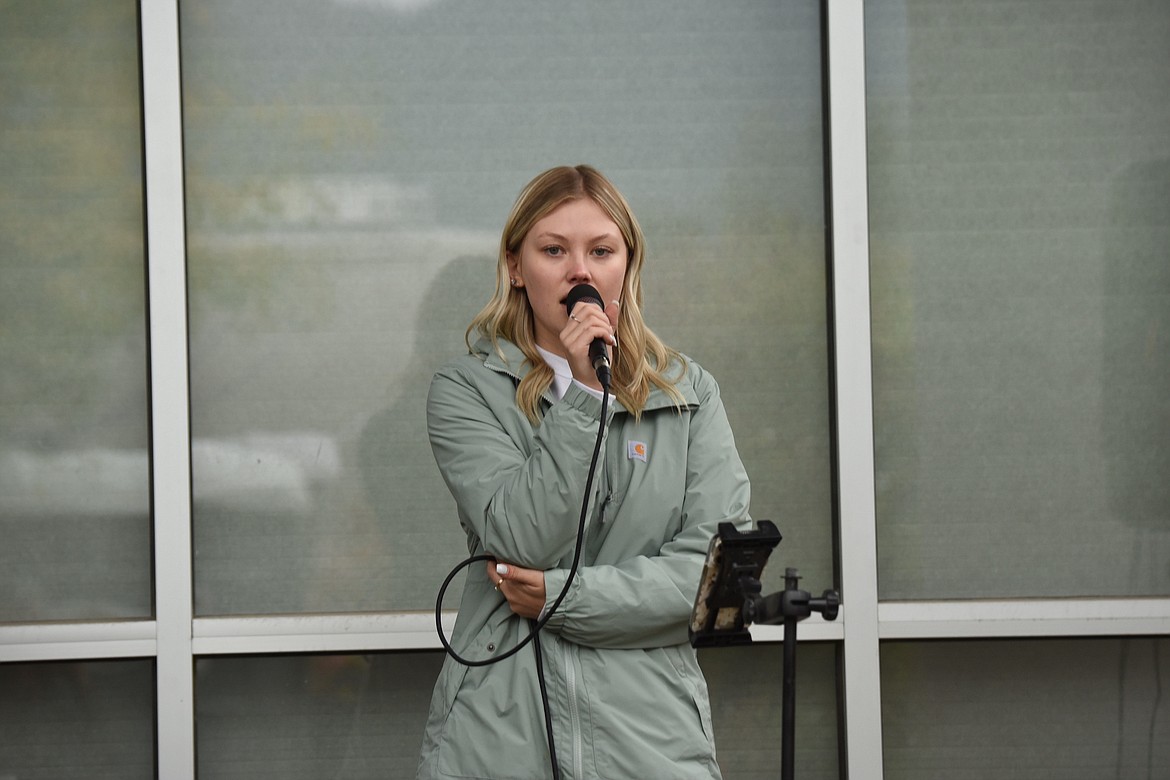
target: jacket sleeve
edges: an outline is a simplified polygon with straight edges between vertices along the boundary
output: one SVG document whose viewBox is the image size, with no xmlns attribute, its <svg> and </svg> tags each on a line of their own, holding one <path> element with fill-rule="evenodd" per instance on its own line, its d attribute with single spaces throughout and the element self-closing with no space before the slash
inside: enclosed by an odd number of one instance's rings
<svg viewBox="0 0 1170 780">
<path fill-rule="evenodd" d="M 427 403 L 428 433 L 437 465 L 458 507 L 461 523 L 478 539 L 487 553 L 529 568 L 546 569 L 555 565 L 574 546 L 587 473 L 597 434 L 602 401 L 577 387 L 571 387 L 561 402 L 552 405 L 535 431 L 515 404 L 513 379 L 469 360 L 441 369 L 432 380 Z"/>
<path fill-rule="evenodd" d="M 688 642 L 688 625 L 708 547 L 721 522 L 731 521 L 743 530 L 749 523 L 750 483 L 736 448 L 717 385 L 709 374 L 701 373 L 696 382 L 700 404 L 691 410 L 686 463 L 686 482 L 681 530 L 653 556 L 637 556 L 613 565 L 580 567 L 558 611 L 546 625 L 566 639 L 585 646 L 615 648 L 649 648 Z M 546 570 L 547 608 L 562 590 L 569 571 L 563 569 Z"/>
</svg>

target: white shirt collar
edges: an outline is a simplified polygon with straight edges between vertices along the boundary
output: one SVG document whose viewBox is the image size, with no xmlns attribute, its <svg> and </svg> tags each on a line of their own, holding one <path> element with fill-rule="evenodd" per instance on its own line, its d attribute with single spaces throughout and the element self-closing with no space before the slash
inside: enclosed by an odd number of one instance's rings
<svg viewBox="0 0 1170 780">
<path fill-rule="evenodd" d="M 571 384 L 575 383 L 584 390 L 595 397 L 600 399 L 604 396 L 602 392 L 577 382 L 573 377 L 567 359 L 536 346 L 539 353 L 546 363 L 554 372 L 552 388 L 555 395 L 558 400 L 562 399 Z"/>
</svg>

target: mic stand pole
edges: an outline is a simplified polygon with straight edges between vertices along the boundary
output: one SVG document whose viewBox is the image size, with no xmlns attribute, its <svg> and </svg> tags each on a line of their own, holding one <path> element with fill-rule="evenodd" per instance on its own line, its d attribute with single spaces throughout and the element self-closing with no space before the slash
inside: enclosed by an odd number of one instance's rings
<svg viewBox="0 0 1170 780">
<path fill-rule="evenodd" d="M 825 590 L 821 598 L 811 598 L 809 593 L 798 589 L 800 576 L 795 568 L 787 568 L 785 576 L 786 590 L 764 597 L 760 596 L 761 583 L 753 577 L 744 577 L 740 583 L 745 599 L 743 610 L 745 623 L 784 624 L 783 655 L 782 757 L 781 774 L 782 780 L 794 780 L 795 734 L 795 681 L 797 638 L 797 623 L 815 612 L 823 613 L 825 620 L 836 620 L 841 599 L 835 591 Z"/>
</svg>

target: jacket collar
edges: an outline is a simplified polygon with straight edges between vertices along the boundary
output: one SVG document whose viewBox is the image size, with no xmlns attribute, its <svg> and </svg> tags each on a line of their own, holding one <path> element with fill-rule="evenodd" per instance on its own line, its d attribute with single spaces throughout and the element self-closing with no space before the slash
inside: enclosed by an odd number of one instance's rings
<svg viewBox="0 0 1170 780">
<path fill-rule="evenodd" d="M 499 351 L 489 338 L 482 336 L 473 345 L 473 353 L 483 358 L 485 367 L 509 375 L 518 381 L 523 379 L 532 368 L 526 357 L 520 349 L 509 340 L 502 338 L 498 340 Z M 675 402 L 664 392 L 656 387 L 651 390 L 643 411 L 648 411 L 664 408 L 673 408 Z M 699 405 L 698 398 L 691 383 L 683 381 L 676 385 L 688 407 L 694 408 Z M 627 411 L 615 397 L 611 397 L 611 401 L 616 411 Z M 549 390 L 543 396 L 551 404 L 556 400 Z"/>
</svg>

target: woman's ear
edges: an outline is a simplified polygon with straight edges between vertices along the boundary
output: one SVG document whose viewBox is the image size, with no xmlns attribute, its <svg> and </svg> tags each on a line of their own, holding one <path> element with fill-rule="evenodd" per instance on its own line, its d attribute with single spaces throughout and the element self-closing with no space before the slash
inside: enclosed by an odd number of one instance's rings
<svg viewBox="0 0 1170 780">
<path fill-rule="evenodd" d="M 506 255 L 506 261 L 511 288 L 519 288 L 523 287 L 523 281 L 520 275 L 520 271 L 518 258 L 514 253 L 508 252 Z"/>
</svg>

